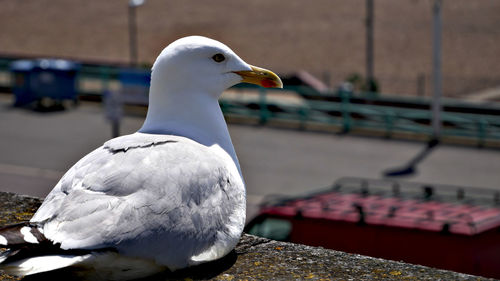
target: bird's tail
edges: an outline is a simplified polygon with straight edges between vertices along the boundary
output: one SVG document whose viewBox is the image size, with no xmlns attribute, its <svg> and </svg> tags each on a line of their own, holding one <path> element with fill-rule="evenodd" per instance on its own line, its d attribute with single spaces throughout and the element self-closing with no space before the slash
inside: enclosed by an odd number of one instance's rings
<svg viewBox="0 0 500 281">
<path fill-rule="evenodd" d="M 42 244 L 48 241 L 37 226 L 27 222 L 17 224 L 11 225 L 0 228 L 0 247 L 9 248 L 9 249 L 16 248 L 20 248 L 27 245 L 32 244 Z"/>
<path fill-rule="evenodd" d="M 58 244 L 54 244 L 46 238 L 37 226 L 28 222 L 12 225 L 0 228 L 0 248 L 5 248 L 6 250 L 0 253 L 0 269 L 9 274 L 19 276 L 29 275 L 54 270 L 61 268 L 67 267 L 84 260 L 88 255 L 89 251 L 79 251 L 72 250 L 66 251 L 61 249 Z"/>
</svg>

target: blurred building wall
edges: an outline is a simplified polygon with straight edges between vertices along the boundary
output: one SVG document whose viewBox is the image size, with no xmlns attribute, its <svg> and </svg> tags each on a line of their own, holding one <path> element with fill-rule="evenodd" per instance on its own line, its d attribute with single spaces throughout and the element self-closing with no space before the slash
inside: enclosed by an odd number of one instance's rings
<svg viewBox="0 0 500 281">
<path fill-rule="evenodd" d="M 334 87 L 353 73 L 364 75 L 365 51 L 365 0 L 317 0 L 311 1 L 289 0 L 254 0 L 250 1 L 230 0 L 197 1 L 189 0 L 147 0 L 146 4 L 137 9 L 139 40 L 139 61 L 144 64 L 151 64 L 157 55 L 166 44 L 182 36 L 195 34 L 208 36 L 222 41 L 238 52 L 246 61 L 284 73 L 306 70 Z M 127 18 L 127 0 L 88 1 L 70 0 L 0 0 L 0 54 L 49 56 L 113 62 L 127 62 L 129 57 Z M 375 74 L 383 93 L 413 95 L 431 95 L 431 19 L 432 0 L 375 0 Z M 443 65 L 444 91 L 446 96 L 461 96 L 479 90 L 500 85 L 500 1 L 484 0 L 445 0 L 443 8 Z"/>
</svg>

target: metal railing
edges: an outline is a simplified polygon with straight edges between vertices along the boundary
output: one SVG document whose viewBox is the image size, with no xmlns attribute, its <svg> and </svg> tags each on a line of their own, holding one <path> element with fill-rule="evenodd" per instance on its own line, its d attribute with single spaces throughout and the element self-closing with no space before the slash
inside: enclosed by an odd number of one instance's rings
<svg viewBox="0 0 500 281">
<path fill-rule="evenodd" d="M 239 85 L 233 90 L 250 93 L 250 98 L 241 98 L 234 94 L 228 99 L 225 94 L 220 102 L 224 114 L 231 116 L 236 116 L 256 119 L 259 123 L 264 124 L 276 120 L 288 121 L 297 123 L 299 127 L 305 128 L 310 124 L 319 124 L 336 127 L 343 132 L 349 132 L 359 129 L 365 129 L 377 131 L 389 137 L 398 132 L 412 133 L 427 136 L 432 135 L 429 101 L 420 97 L 403 97 L 375 94 L 354 94 L 346 92 L 318 93 L 310 88 L 299 86 L 286 86 L 284 90 L 258 88 Z M 456 100 L 446 100 L 442 103 L 445 109 L 442 113 L 443 127 L 442 133 L 444 137 L 461 137 L 474 140 L 478 145 L 485 145 L 492 141 L 500 142 L 500 106 L 491 105 L 487 107 L 471 104 Z M 121 84 L 119 74 L 125 68 L 118 66 L 87 64 L 83 64 L 78 73 L 78 93 L 82 96 L 103 96 L 103 94 L 120 88 Z M 14 85 L 9 71 L 9 66 L 13 59 L 9 58 L 0 58 L 0 88 L 8 90 Z M 287 101 L 291 93 L 295 98 L 294 102 Z M 446 108 L 465 108 L 465 110 L 452 110 Z M 411 106 L 401 106 L 402 103 Z"/>
<path fill-rule="evenodd" d="M 336 97 L 337 101 L 323 100 L 317 100 L 304 98 L 302 103 L 288 104 L 277 99 L 271 101 L 267 98 L 269 91 L 261 88 L 258 97 L 253 102 L 221 99 L 221 106 L 224 113 L 228 115 L 236 115 L 254 117 L 262 124 L 275 120 L 284 120 L 298 122 L 300 127 L 305 127 L 310 123 L 317 123 L 336 126 L 343 132 L 348 132 L 358 129 L 368 129 L 381 131 L 389 138 L 393 133 L 402 132 L 413 133 L 432 137 L 431 118 L 430 110 L 424 109 L 407 108 L 396 106 L 374 104 L 369 101 L 363 104 L 351 102 L 354 96 L 350 93 L 342 92 L 332 93 L 330 97 Z M 490 140 L 500 141 L 500 115 L 480 113 L 464 113 L 443 111 L 442 116 L 443 125 L 442 136 L 447 137 L 461 137 L 475 139 L 478 145 L 484 145 Z M 297 89 L 289 88 L 285 90 L 301 91 Z"/>
</svg>

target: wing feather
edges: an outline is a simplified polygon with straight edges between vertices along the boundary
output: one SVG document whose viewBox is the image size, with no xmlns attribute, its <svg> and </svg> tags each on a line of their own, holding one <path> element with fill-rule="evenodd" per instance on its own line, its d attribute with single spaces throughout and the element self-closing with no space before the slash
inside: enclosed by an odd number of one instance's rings
<svg viewBox="0 0 500 281">
<path fill-rule="evenodd" d="M 218 146 L 207 147 L 185 138 L 175 136 L 135 134 L 112 140 L 83 158 L 67 172 L 46 199 L 31 221 L 41 224 L 46 237 L 66 249 L 93 249 L 114 247 L 121 253 L 138 257 L 153 258 L 172 269 L 201 262 L 190 258 L 209 252 L 206 259 L 215 259 L 227 253 L 237 242 L 244 224 L 245 199 L 244 185 L 236 167 L 230 157 Z"/>
</svg>

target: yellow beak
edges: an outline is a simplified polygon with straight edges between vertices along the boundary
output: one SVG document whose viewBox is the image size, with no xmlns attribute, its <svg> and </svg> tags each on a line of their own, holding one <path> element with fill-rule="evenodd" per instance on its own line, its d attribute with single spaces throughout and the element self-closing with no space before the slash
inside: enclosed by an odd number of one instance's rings
<svg viewBox="0 0 500 281">
<path fill-rule="evenodd" d="M 280 78 L 276 74 L 269 70 L 254 66 L 250 65 L 252 71 L 236 71 L 234 72 L 242 77 L 242 82 L 254 84 L 268 88 L 283 88 L 283 84 Z"/>
</svg>

